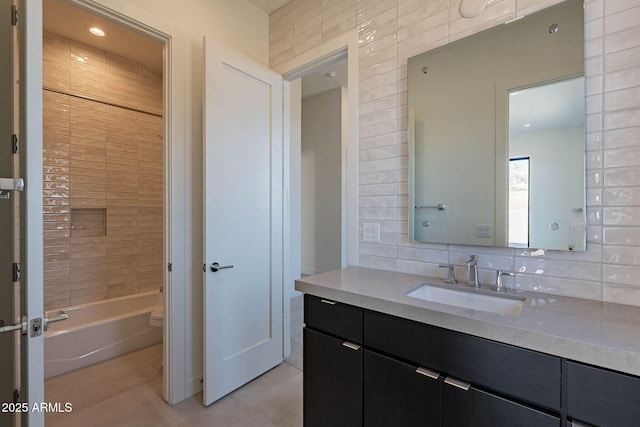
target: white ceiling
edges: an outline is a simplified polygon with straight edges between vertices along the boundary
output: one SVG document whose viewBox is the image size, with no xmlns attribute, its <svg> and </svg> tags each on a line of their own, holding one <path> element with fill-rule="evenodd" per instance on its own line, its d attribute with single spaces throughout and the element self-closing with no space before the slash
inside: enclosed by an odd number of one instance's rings
<svg viewBox="0 0 640 427">
<path fill-rule="evenodd" d="M 163 62 L 163 44 L 144 35 L 113 22 L 97 16 L 79 7 L 70 4 L 62 0 L 43 0 L 43 22 L 44 30 L 84 44 L 104 50 L 151 67 L 157 70 L 162 70 Z M 347 87 L 347 61 L 346 59 L 334 63 L 328 64 L 303 78 L 303 98 L 342 86 Z M 269 14 L 291 1 L 289 0 L 248 0 Z M 90 26 L 97 26 L 107 31 L 107 36 L 102 38 L 91 35 L 86 29 Z M 332 78 L 325 77 L 328 72 L 335 72 L 336 76 Z"/>
<path fill-rule="evenodd" d="M 43 24 L 44 30 L 115 54 L 146 65 L 157 70 L 162 70 L 163 58 L 163 44 L 137 32 L 105 19 L 101 18 L 78 7 L 73 6 L 61 0 L 43 0 Z M 95 37 L 87 31 L 87 26 L 97 26 L 108 32 L 106 37 Z"/>
<path fill-rule="evenodd" d="M 291 0 L 248 0 L 257 6 L 261 9 L 270 14 L 281 7 L 288 3 Z"/>
<path fill-rule="evenodd" d="M 337 62 L 326 64 L 321 68 L 312 73 L 307 75 L 302 78 L 302 98 L 304 98 L 342 86 L 346 88 L 348 83 L 347 68 L 347 59 L 345 58 Z M 334 72 L 336 76 L 331 78 L 326 75 L 331 72 Z"/>
<path fill-rule="evenodd" d="M 533 132 L 543 130 L 582 124 L 584 120 L 585 111 L 584 102 L 584 77 L 575 78 L 520 90 L 510 93 L 509 98 L 509 129 L 511 133 Z"/>
</svg>

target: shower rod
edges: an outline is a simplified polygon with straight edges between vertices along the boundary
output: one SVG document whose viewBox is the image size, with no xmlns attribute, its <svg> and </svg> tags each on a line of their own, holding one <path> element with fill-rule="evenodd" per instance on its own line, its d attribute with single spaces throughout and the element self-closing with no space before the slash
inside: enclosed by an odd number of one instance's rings
<svg viewBox="0 0 640 427">
<path fill-rule="evenodd" d="M 54 93 L 72 97 L 84 100 L 91 101 L 114 107 L 120 108 L 131 111 L 146 114 L 157 117 L 163 117 L 162 114 L 159 114 L 144 110 L 125 106 L 105 101 L 94 99 L 83 95 L 71 94 L 66 92 L 51 88 L 43 86 L 43 90 Z"/>
</svg>

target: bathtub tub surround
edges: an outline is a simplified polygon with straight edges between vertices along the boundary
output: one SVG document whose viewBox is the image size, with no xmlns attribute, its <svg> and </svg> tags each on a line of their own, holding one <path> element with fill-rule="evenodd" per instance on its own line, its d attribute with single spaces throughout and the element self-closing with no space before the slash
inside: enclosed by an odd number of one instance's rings
<svg viewBox="0 0 640 427">
<path fill-rule="evenodd" d="M 580 421 L 596 425 L 633 425 L 640 416 L 640 411 L 632 397 L 640 391 L 640 309 L 632 306 L 520 291 L 505 293 L 525 300 L 520 315 L 504 315 L 410 297 L 411 291 L 437 279 L 358 267 L 350 267 L 296 280 L 296 289 L 305 292 L 305 406 L 305 416 L 311 413 L 310 426 L 314 415 L 335 422 L 348 419 L 356 426 L 364 413 L 364 425 L 369 417 L 378 420 L 430 419 L 433 425 L 509 425 L 520 422 L 536 426 L 559 425 L 560 421 Z M 337 404 L 323 406 L 323 398 L 317 399 L 328 384 L 335 389 L 327 399 Z M 360 408 L 340 406 L 339 401 L 360 403 Z M 439 280 L 439 286 L 452 289 L 457 287 Z M 340 370 L 324 369 L 330 366 L 340 366 Z M 478 410 L 487 416 L 477 419 Z"/>
<path fill-rule="evenodd" d="M 161 303 L 155 306 L 150 314 L 149 321 L 150 326 L 161 328 L 164 326 L 164 304 Z"/>
<path fill-rule="evenodd" d="M 46 32 L 43 39 L 44 173 L 44 309 L 55 309 L 158 289 L 163 283 L 163 132 L 162 105 L 162 73 L 140 64 Z"/>
<path fill-rule="evenodd" d="M 150 315 L 162 302 L 163 295 L 157 291 L 143 293 L 64 308 L 69 320 L 51 325 L 45 333 L 44 357 L 45 361 L 45 378 L 52 377 L 162 342 L 162 329 L 150 325 Z"/>
</svg>

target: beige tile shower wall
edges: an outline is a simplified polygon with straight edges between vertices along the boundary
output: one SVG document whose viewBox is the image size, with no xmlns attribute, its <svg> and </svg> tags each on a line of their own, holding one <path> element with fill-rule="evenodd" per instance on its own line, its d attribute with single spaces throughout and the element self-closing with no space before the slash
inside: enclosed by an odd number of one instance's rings
<svg viewBox="0 0 640 427">
<path fill-rule="evenodd" d="M 588 250 L 581 253 L 550 251 L 543 253 L 528 250 L 411 243 L 407 237 L 407 119 L 406 62 L 409 57 L 519 16 L 525 15 L 558 2 L 554 0 L 490 0 L 487 9 L 474 19 L 464 19 L 458 14 L 459 0 L 340 0 L 331 1 L 293 0 L 270 16 L 270 66 L 275 67 L 345 31 L 357 31 L 359 39 L 359 142 L 358 188 L 359 222 L 379 222 L 382 230 L 381 244 L 359 243 L 359 265 L 443 277 L 439 264 L 448 263 L 459 265 L 472 253 L 480 254 L 481 280 L 491 282 L 496 268 L 516 272 L 515 285 L 521 288 L 635 305 L 640 305 L 640 4 L 627 0 L 586 0 L 585 19 L 587 99 L 587 188 Z"/>
<path fill-rule="evenodd" d="M 46 33 L 43 43 L 43 86 L 65 93 L 43 91 L 44 111 L 44 196 L 45 310 L 157 289 L 163 284 L 163 118 L 106 104 L 100 101 L 162 114 L 162 73 L 125 59 Z M 78 223 L 77 228 L 71 229 L 71 209 L 105 209 L 106 234 L 97 236 L 87 230 L 99 229 L 101 224 Z M 90 214 L 87 221 L 100 221 L 100 214 Z M 87 100 L 69 95 L 79 95 L 93 100 Z"/>
</svg>

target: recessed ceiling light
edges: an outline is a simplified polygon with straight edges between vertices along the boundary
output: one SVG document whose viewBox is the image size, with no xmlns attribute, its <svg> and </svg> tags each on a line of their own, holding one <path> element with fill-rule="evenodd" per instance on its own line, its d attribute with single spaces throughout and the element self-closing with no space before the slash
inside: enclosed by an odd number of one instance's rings
<svg viewBox="0 0 640 427">
<path fill-rule="evenodd" d="M 94 35 L 99 37 L 103 37 L 106 36 L 106 32 L 100 28 L 99 27 L 91 26 L 89 27 L 87 27 L 89 32 Z"/>
<path fill-rule="evenodd" d="M 532 124 L 528 123 L 523 126 L 526 128 L 531 127 L 531 125 Z"/>
<path fill-rule="evenodd" d="M 336 72 L 332 71 L 331 71 L 325 74 L 326 79 L 327 78 L 335 78 L 336 76 Z"/>
</svg>

